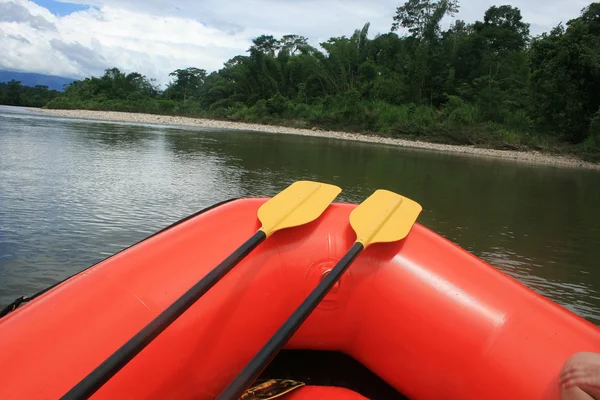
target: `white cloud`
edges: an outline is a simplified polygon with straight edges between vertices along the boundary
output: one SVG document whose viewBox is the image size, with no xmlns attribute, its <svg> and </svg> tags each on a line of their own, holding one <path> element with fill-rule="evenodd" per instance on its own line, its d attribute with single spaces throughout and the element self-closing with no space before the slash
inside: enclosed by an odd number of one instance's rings
<svg viewBox="0 0 600 400">
<path fill-rule="evenodd" d="M 0 46 L 5 54 L 0 59 L 0 69 L 6 69 L 78 77 L 101 74 L 104 68 L 116 66 L 126 71 L 136 71 L 158 79 L 163 84 L 168 81 L 168 73 L 178 68 L 194 65 L 211 70 L 220 68 L 223 62 L 245 50 L 251 42 L 246 35 L 240 33 L 232 35 L 225 33 L 218 29 L 206 26 L 194 19 L 174 16 L 162 16 L 116 8 L 109 5 L 76 12 L 63 17 L 56 17 L 46 10 L 26 0 L 0 3 L 0 12 L 4 6 L 19 17 L 7 21 L 5 17 L 0 20 Z"/>
<path fill-rule="evenodd" d="M 54 30 L 55 28 L 54 24 L 42 16 L 33 14 L 23 5 L 12 2 L 0 3 L 0 22 L 8 22 L 23 23 L 28 25 L 35 29 L 44 30 Z"/>
<path fill-rule="evenodd" d="M 127 72 L 138 71 L 164 84 L 169 80 L 168 73 L 177 68 L 196 66 L 210 71 L 220 68 L 225 61 L 238 54 L 244 53 L 251 43 L 252 38 L 264 33 L 280 36 L 290 33 L 306 35 L 315 46 L 333 36 L 349 35 L 367 22 L 371 22 L 371 35 L 389 31 L 395 9 L 403 1 L 385 0 L 239 0 L 235 1 L 213 0 L 179 0 L 176 5 L 169 0 L 88 0 L 72 1 L 96 6 L 64 16 L 58 16 L 28 0 L 0 0 L 0 47 L 4 53 L 0 60 L 0 68 L 75 77 L 101 74 L 104 68 L 115 66 Z M 525 21 L 532 24 L 532 33 L 538 34 L 579 15 L 580 10 L 590 2 L 585 0 L 515 0 L 499 2 L 475 0 L 463 0 L 458 18 L 471 22 L 481 18 L 490 5 L 507 3 L 521 8 Z"/>
</svg>

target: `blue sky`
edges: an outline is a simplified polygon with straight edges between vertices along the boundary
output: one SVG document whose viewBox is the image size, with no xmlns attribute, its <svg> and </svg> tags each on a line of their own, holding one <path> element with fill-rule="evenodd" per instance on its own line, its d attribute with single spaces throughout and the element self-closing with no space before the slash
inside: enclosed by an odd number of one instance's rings
<svg viewBox="0 0 600 400">
<path fill-rule="evenodd" d="M 51 0 L 33 0 L 34 3 L 49 10 L 53 14 L 57 16 L 65 16 L 75 12 L 89 9 L 90 5 L 82 4 L 68 3 Z"/>
<path fill-rule="evenodd" d="M 169 80 L 169 73 L 175 69 L 193 66 L 213 71 L 220 68 L 225 61 L 247 50 L 253 38 L 264 33 L 280 37 L 286 34 L 305 35 L 314 46 L 332 37 L 350 35 L 367 22 L 371 23 L 369 36 L 389 32 L 395 10 L 404 0 L 72 0 L 86 3 L 72 3 L 53 0 L 0 0 L 0 69 L 78 78 L 102 74 L 104 69 L 116 66 L 126 72 L 137 71 L 165 85 Z M 531 23 L 531 34 L 537 35 L 580 15 L 581 9 L 590 4 L 590 0 L 460 0 L 460 11 L 456 18 L 471 22 L 482 19 L 489 6 L 507 4 L 520 8 L 525 22 Z M 444 21 L 445 28 L 453 21 L 449 18 Z"/>
</svg>

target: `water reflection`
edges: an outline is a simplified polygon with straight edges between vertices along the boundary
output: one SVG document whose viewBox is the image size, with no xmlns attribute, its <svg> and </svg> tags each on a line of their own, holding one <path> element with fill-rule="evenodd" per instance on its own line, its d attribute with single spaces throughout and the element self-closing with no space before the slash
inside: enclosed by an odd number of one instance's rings
<svg viewBox="0 0 600 400">
<path fill-rule="evenodd" d="M 20 295 L 30 293 L 107 256 L 200 209 L 227 198 L 272 195 L 295 180 L 312 179 L 337 184 L 345 190 L 340 196 L 342 201 L 360 202 L 376 189 L 384 188 L 399 192 L 420 202 L 425 209 L 419 221 L 537 291 L 595 322 L 600 322 L 600 272 L 597 268 L 600 250 L 596 245 L 600 236 L 600 174 L 592 171 L 560 169 L 418 151 L 410 151 L 387 146 L 305 137 L 243 132 L 203 131 L 165 127 L 88 122 L 40 116 L 22 112 L 17 115 L 3 108 L 0 112 L 0 213 L 0 304 Z"/>
</svg>

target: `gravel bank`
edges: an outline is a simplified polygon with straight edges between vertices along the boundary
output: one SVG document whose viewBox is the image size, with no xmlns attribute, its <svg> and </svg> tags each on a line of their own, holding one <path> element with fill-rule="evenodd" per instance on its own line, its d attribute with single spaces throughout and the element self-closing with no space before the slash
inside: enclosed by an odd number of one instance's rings
<svg viewBox="0 0 600 400">
<path fill-rule="evenodd" d="M 395 145 L 405 147 L 462 154 L 483 157 L 492 157 L 530 163 L 544 164 L 567 167 L 576 167 L 594 169 L 600 169 L 600 164 L 589 163 L 572 157 L 543 154 L 535 151 L 527 152 L 487 149 L 465 146 L 449 145 L 375 136 L 341 132 L 304 129 L 214 120 L 182 117 L 120 112 L 80 110 L 57 110 L 37 109 L 41 113 L 64 117 L 97 120 L 142 123 L 179 126 L 189 126 L 233 130 L 256 131 L 270 133 L 279 133 L 330 138 Z"/>
</svg>

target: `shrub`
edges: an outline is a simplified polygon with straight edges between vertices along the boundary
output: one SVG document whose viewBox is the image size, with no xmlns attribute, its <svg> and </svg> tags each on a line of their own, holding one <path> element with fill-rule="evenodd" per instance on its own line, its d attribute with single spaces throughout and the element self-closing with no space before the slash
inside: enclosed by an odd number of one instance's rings
<svg viewBox="0 0 600 400">
<path fill-rule="evenodd" d="M 589 161 L 600 162 L 600 108 L 592 118 L 590 122 L 589 131 L 589 135 L 580 146 L 585 159 Z"/>
<path fill-rule="evenodd" d="M 386 134 L 392 131 L 394 126 L 402 122 L 406 123 L 409 119 L 407 107 L 394 105 L 384 102 L 377 102 L 374 106 L 377 116 L 376 128 L 378 131 Z"/>
<path fill-rule="evenodd" d="M 417 105 L 411 104 L 409 107 L 409 119 L 411 124 L 421 128 L 428 127 L 431 125 L 436 123 L 438 119 L 438 115 L 436 110 L 434 108 L 423 105 Z"/>
<path fill-rule="evenodd" d="M 456 96 L 448 96 L 448 101 L 444 107 L 443 112 L 447 122 L 452 125 L 464 125 L 477 123 L 480 119 L 480 113 L 479 108 L 475 105 L 464 101 L 460 98 Z"/>
<path fill-rule="evenodd" d="M 266 101 L 266 108 L 269 114 L 275 114 L 280 115 L 284 113 L 288 106 L 287 101 L 280 93 L 278 93 Z"/>
<path fill-rule="evenodd" d="M 600 107 L 592 117 L 590 122 L 589 131 L 589 137 L 596 137 L 600 138 Z"/>
<path fill-rule="evenodd" d="M 528 132 L 532 129 L 533 121 L 525 110 L 520 110 L 516 111 L 507 113 L 504 119 L 504 124 L 507 128 L 515 130 L 522 132 Z"/>
</svg>

